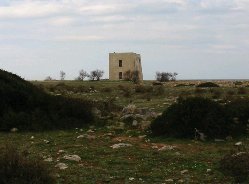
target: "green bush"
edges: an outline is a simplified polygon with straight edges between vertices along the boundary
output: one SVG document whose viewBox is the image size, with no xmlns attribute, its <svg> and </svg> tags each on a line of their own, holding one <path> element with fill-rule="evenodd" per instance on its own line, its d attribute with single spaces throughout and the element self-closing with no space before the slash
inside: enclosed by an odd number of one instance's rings
<svg viewBox="0 0 249 184">
<path fill-rule="evenodd" d="M 0 70 L 0 104 L 1 102 L 0 111 L 0 130 L 4 131 L 8 131 L 12 128 L 17 128 L 20 130 L 28 131 L 31 130 L 45 130 L 58 129 L 73 128 L 85 125 L 94 121 L 94 117 L 91 111 L 92 107 L 92 103 L 83 100 L 66 98 L 61 96 L 53 96 L 49 95 L 40 89 L 28 82 L 15 75 L 2 70 Z M 60 84 L 59 86 L 64 86 L 64 84 Z"/>
<path fill-rule="evenodd" d="M 55 183 L 55 180 L 53 176 L 51 176 L 50 172 L 47 168 L 45 164 L 41 161 L 33 159 L 29 159 L 22 154 L 21 154 L 12 146 L 7 146 L 3 149 L 1 149 L 0 158 L 0 183 L 3 184 L 46 184 L 51 184 Z"/>
<path fill-rule="evenodd" d="M 217 87 L 221 87 L 217 84 L 212 82 L 204 82 L 206 83 L 202 83 L 198 85 L 196 86 L 198 87 L 204 88 Z"/>
<path fill-rule="evenodd" d="M 212 93 L 212 97 L 213 99 L 217 99 L 221 98 L 222 94 L 222 91 L 218 89 L 215 89 L 211 88 L 210 91 Z"/>
<path fill-rule="evenodd" d="M 247 129 L 249 128 L 249 99 L 235 99 L 237 100 L 233 100 L 230 104 L 229 102 L 225 107 L 227 112 L 227 116 L 233 121 L 232 125 L 233 133 L 237 135 L 242 135 L 248 133 Z"/>
<path fill-rule="evenodd" d="M 160 96 L 165 94 L 165 90 L 164 86 L 155 86 L 154 89 L 153 94 L 157 96 Z"/>
<path fill-rule="evenodd" d="M 205 134 L 208 138 L 212 138 L 225 137 L 230 134 L 229 123 L 228 119 L 226 117 L 226 113 L 224 107 L 218 103 L 208 99 L 199 97 L 192 97 L 185 99 L 181 99 L 176 103 L 170 106 L 167 110 L 163 112 L 163 114 L 154 120 L 151 125 L 151 130 L 154 135 L 162 135 L 170 137 L 181 138 L 194 138 L 195 134 L 195 129 L 197 129 L 201 132 Z"/>
<path fill-rule="evenodd" d="M 137 85 L 135 87 L 135 92 L 138 93 L 149 93 L 153 91 L 153 87 L 151 86 Z"/>
<path fill-rule="evenodd" d="M 195 95 L 199 95 L 198 96 L 206 93 L 207 91 L 204 89 L 199 88 L 195 88 L 195 92 L 194 90 Z"/>
<path fill-rule="evenodd" d="M 247 88 L 243 87 L 239 87 L 237 93 L 237 94 L 242 95 L 244 95 L 248 93 L 248 92 Z"/>
<path fill-rule="evenodd" d="M 222 158 L 220 162 L 220 170 L 226 175 L 228 175 L 234 177 L 236 183 L 243 183 L 247 181 L 248 183 L 249 167 L 249 154 L 248 152 L 244 152 L 236 153 L 235 152 L 227 155 Z"/>
</svg>

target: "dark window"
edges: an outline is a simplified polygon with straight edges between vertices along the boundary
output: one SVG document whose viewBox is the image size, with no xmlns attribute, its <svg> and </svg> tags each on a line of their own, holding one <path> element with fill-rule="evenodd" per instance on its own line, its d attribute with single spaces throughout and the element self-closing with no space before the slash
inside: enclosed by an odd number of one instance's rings
<svg viewBox="0 0 249 184">
<path fill-rule="evenodd" d="M 123 75 L 122 77 L 122 72 L 119 72 L 119 79 L 122 79 Z"/>
<path fill-rule="evenodd" d="M 122 60 L 119 60 L 119 67 L 122 67 Z"/>
</svg>

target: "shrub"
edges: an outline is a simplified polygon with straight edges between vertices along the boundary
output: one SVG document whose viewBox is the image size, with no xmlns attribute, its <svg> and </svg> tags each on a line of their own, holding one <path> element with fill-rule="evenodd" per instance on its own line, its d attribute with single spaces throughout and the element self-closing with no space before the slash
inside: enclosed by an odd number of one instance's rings
<svg viewBox="0 0 249 184">
<path fill-rule="evenodd" d="M 226 114 L 224 109 L 221 105 L 216 102 L 204 98 L 198 97 L 192 97 L 185 99 L 181 99 L 176 103 L 170 106 L 167 110 L 163 112 L 163 114 L 154 120 L 151 125 L 151 130 L 154 135 L 163 135 L 171 137 L 180 138 L 194 138 L 195 133 L 195 129 L 197 129 L 201 132 L 205 134 L 208 138 L 221 137 L 225 137 L 230 134 L 229 128 L 229 124 L 226 118 Z"/>
<path fill-rule="evenodd" d="M 135 87 L 135 92 L 138 93 L 148 93 L 153 92 L 153 87 L 151 86 L 137 85 Z"/>
<path fill-rule="evenodd" d="M 215 99 L 217 99 L 221 97 L 222 95 L 222 91 L 221 91 L 217 89 L 212 89 L 214 88 L 210 89 L 211 94 L 212 92 L 212 97 Z"/>
<path fill-rule="evenodd" d="M 91 111 L 92 107 L 90 102 L 77 99 L 73 99 L 67 98 L 60 96 L 52 96 L 47 94 L 43 91 L 30 83 L 13 74 L 0 70 L 0 104 L 1 102 L 0 111 L 0 130 L 4 131 L 8 131 L 14 127 L 24 131 L 35 130 L 42 130 L 59 129 L 72 128 L 79 127 L 94 121 L 94 117 Z M 65 87 L 65 84 L 61 83 L 56 87 L 59 88 Z"/>
<path fill-rule="evenodd" d="M 202 83 L 198 85 L 196 86 L 198 87 L 204 88 L 215 87 L 221 87 L 217 84 L 212 82 L 204 82 L 206 83 Z"/>
<path fill-rule="evenodd" d="M 226 94 L 227 96 L 231 96 L 235 95 L 235 92 L 232 90 L 228 90 Z"/>
<path fill-rule="evenodd" d="M 126 98 L 131 98 L 132 96 L 132 90 L 130 88 L 127 88 L 123 89 L 123 96 Z"/>
<path fill-rule="evenodd" d="M 244 95 L 248 93 L 247 89 L 244 87 L 239 87 L 237 93 L 237 94 L 242 95 Z"/>
<path fill-rule="evenodd" d="M 235 99 L 237 100 L 233 100 L 230 104 L 229 102 L 225 107 L 226 108 L 227 114 L 232 121 L 233 121 L 232 125 L 233 129 L 233 133 L 237 135 L 242 135 L 247 133 L 247 129 L 249 124 L 249 99 Z"/>
<path fill-rule="evenodd" d="M 114 90 L 110 87 L 106 87 L 102 89 L 102 92 L 109 93 L 110 93 Z"/>
<path fill-rule="evenodd" d="M 225 157 L 221 159 L 220 164 L 220 170 L 226 175 L 228 175 L 234 177 L 236 183 L 246 182 L 248 178 L 249 172 L 249 153 L 247 152 L 234 153 L 236 152 L 223 156 Z"/>
<path fill-rule="evenodd" d="M 195 93 L 197 95 L 203 94 L 207 92 L 206 91 L 205 89 L 195 88 L 194 94 Z"/>
<path fill-rule="evenodd" d="M 165 90 L 164 86 L 155 86 L 154 89 L 154 95 L 159 96 L 164 95 L 165 94 Z"/>
<path fill-rule="evenodd" d="M 32 159 L 28 159 L 23 155 L 18 152 L 13 146 L 6 146 L 5 149 L 1 149 L 0 158 L 0 183 L 3 184 L 17 184 L 15 183 L 22 184 L 32 184 L 51 184 L 55 183 L 55 179 L 51 175 L 45 164 L 38 160 Z"/>
</svg>

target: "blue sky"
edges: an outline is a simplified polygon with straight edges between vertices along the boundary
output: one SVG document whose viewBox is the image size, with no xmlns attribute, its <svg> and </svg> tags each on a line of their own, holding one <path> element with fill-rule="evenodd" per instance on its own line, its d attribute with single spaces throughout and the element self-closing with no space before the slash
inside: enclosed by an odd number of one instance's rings
<svg viewBox="0 0 249 184">
<path fill-rule="evenodd" d="M 29 80 L 43 80 L 47 75 L 58 79 L 60 70 L 66 71 L 66 79 L 73 79 L 78 75 L 78 71 L 82 69 L 89 71 L 99 68 L 105 71 L 105 77 L 108 78 L 108 52 L 135 52 L 141 54 L 144 74 L 145 79 L 154 79 L 155 71 L 179 72 L 179 79 L 249 79 L 249 0 L 141 0 L 137 1 L 131 0 L 11 0 L 0 0 L 0 68 L 13 72 Z"/>
</svg>

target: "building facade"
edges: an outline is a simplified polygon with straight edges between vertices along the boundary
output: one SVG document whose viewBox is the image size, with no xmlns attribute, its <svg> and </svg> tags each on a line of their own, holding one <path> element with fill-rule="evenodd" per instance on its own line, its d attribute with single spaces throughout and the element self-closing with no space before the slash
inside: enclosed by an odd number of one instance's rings
<svg viewBox="0 0 249 184">
<path fill-rule="evenodd" d="M 141 58 L 140 54 L 132 53 L 134 52 L 128 53 L 117 53 L 113 52 L 115 53 L 109 53 L 109 80 L 123 80 L 127 71 L 133 72 L 136 71 L 138 72 L 139 80 L 143 80 L 142 66 L 141 62 Z"/>
</svg>

